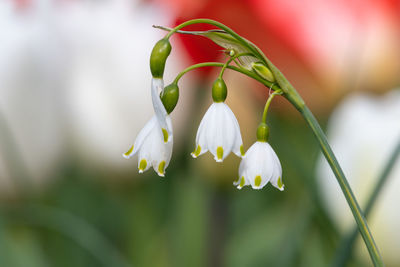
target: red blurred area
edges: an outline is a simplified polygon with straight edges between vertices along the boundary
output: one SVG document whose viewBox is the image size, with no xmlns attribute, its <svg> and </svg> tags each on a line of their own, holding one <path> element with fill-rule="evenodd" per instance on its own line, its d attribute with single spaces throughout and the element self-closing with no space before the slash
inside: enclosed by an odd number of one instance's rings
<svg viewBox="0 0 400 267">
<path fill-rule="evenodd" d="M 271 39 L 275 40 L 283 50 L 287 48 L 287 52 L 293 53 L 307 61 L 311 57 L 321 57 L 324 50 L 317 48 L 341 37 L 340 31 L 347 30 L 357 32 L 364 32 L 377 17 L 382 20 L 392 21 L 394 23 L 400 23 L 400 0 L 329 0 L 325 1 L 311 0 L 294 1 L 290 0 L 275 1 L 271 0 L 222 0 L 218 1 L 206 0 L 193 1 L 177 0 L 159 0 L 176 14 L 176 25 L 184 21 L 195 18 L 208 18 L 217 20 L 227 25 L 240 34 L 252 40 L 266 52 L 271 45 Z M 215 59 L 215 47 L 200 41 L 195 37 L 181 37 L 185 45 L 194 61 L 206 59 Z M 191 29 L 210 29 L 200 25 L 194 25 Z"/>
<path fill-rule="evenodd" d="M 255 43 L 264 51 L 275 51 L 274 46 L 279 45 L 281 49 L 287 45 L 281 42 L 277 43 L 279 36 L 271 36 L 275 34 L 267 25 L 264 25 L 262 20 L 254 13 L 254 5 L 247 1 L 231 1 L 227 0 L 215 1 L 200 1 L 195 5 L 190 5 L 187 1 L 163 1 L 173 9 L 176 15 L 176 25 L 193 18 L 207 18 L 217 20 L 227 25 L 241 35 Z M 194 63 L 216 60 L 222 56 L 220 47 L 203 38 L 194 36 L 181 36 L 179 37 L 193 62 Z M 186 28 L 192 30 L 206 30 L 211 28 L 206 25 L 201 25 L 197 24 Z M 287 51 L 291 50 L 287 46 Z M 274 53 L 275 56 L 280 53 Z M 207 70 L 202 73 L 208 73 Z"/>
<path fill-rule="evenodd" d="M 398 49 L 400 45 L 400 0 L 303 0 L 299 1 L 287 0 L 222 0 L 218 1 L 206 0 L 191 1 L 177 0 L 155 0 L 176 15 L 176 25 L 187 20 L 197 18 L 209 18 L 222 22 L 244 37 L 256 44 L 293 83 L 306 99 L 323 109 L 327 105 L 326 101 L 333 103 L 342 95 L 352 90 L 366 90 L 385 91 L 399 83 L 400 64 L 394 62 L 393 58 L 400 56 Z M 219 48 L 199 36 L 179 36 L 193 63 L 216 60 Z M 203 30 L 208 29 L 200 24 L 187 29 Z"/>
</svg>

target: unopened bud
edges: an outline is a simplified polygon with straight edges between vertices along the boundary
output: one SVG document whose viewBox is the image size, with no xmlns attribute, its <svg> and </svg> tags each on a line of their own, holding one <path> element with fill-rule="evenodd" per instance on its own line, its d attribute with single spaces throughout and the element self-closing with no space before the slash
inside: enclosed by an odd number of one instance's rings
<svg viewBox="0 0 400 267">
<path fill-rule="evenodd" d="M 173 83 L 165 87 L 161 93 L 160 97 L 163 104 L 168 114 L 170 114 L 174 109 L 178 101 L 179 97 L 179 89 L 177 85 L 178 84 Z"/>
<path fill-rule="evenodd" d="M 224 102 L 227 96 L 227 87 L 225 83 L 222 78 L 217 78 L 213 85 L 212 90 L 212 97 L 215 103 L 216 102 Z"/>
<path fill-rule="evenodd" d="M 275 82 L 275 78 L 273 74 L 269 68 L 262 63 L 260 62 L 256 62 L 251 64 L 252 68 L 258 75 L 267 80 L 271 82 Z"/>
<path fill-rule="evenodd" d="M 171 51 L 171 45 L 168 39 L 160 39 L 155 45 L 151 53 L 150 60 L 150 67 L 152 75 L 155 78 L 162 78 L 163 76 L 166 61 Z"/>
</svg>

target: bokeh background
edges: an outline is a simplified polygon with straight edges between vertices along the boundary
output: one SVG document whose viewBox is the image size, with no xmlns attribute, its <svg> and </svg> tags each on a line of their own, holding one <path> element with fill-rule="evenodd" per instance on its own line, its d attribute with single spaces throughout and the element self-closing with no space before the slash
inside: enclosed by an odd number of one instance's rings
<svg viewBox="0 0 400 267">
<path fill-rule="evenodd" d="M 174 152 L 165 178 L 159 178 L 151 169 L 140 176 L 137 171 L 137 158 L 126 160 L 120 155 L 127 150 L 140 130 L 153 113 L 150 97 L 149 55 L 154 43 L 165 34 L 151 25 L 174 26 L 188 19 L 204 17 L 219 20 L 259 46 L 299 91 L 324 128 L 360 202 L 364 206 L 387 160 L 400 139 L 400 0 L 303 0 L 299 1 L 247 0 L 194 1 L 174 0 L 1 0 L 0 5 L 0 266 L 40 267 L 45 266 L 328 266 L 337 257 L 338 245 L 354 226 L 350 212 L 329 169 L 324 162 L 314 137 L 294 108 L 282 98 L 275 98 L 268 118 L 271 131 L 270 142 L 281 160 L 286 191 L 282 192 L 269 185 L 259 192 L 247 187 L 239 191 L 231 183 L 236 179 L 239 159 L 232 155 L 218 165 L 208 153 L 195 160 L 191 158 L 196 131 L 203 114 L 211 103 L 211 85 L 220 70 L 204 69 L 186 75 L 180 86 L 180 101 L 172 116 L 174 128 Z M 400 266 L 400 211 L 400 166 L 397 162 L 370 216 L 371 228 L 387 266 Z M 229 91 L 227 102 L 240 122 L 245 150 L 255 141 L 255 130 L 269 91 L 247 77 L 228 71 L 224 75 Z M 173 49 L 167 63 L 165 79 L 168 84 L 183 68 L 195 63 L 226 60 L 220 48 L 202 37 L 174 36 L 172 40 Z M 359 237 L 356 248 L 348 266 L 370 266 L 368 255 Z M 190 29 L 210 29 L 196 25 Z"/>
</svg>

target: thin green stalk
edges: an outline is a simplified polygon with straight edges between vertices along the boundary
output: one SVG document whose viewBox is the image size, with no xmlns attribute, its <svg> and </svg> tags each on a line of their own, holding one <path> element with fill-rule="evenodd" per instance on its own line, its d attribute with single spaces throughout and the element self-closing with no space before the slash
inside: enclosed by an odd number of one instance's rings
<svg viewBox="0 0 400 267">
<path fill-rule="evenodd" d="M 222 77 L 226 68 L 227 68 L 232 61 L 236 61 L 234 60 L 242 56 L 244 56 L 253 55 L 250 53 L 241 53 L 236 55 L 235 55 L 230 58 L 224 65 L 221 70 L 220 75 L 219 73 L 219 78 L 223 79 L 222 78 Z"/>
<path fill-rule="evenodd" d="M 258 58 L 267 63 L 264 59 L 265 57 L 262 52 L 253 45 L 250 42 L 239 35 L 231 29 L 225 25 L 217 21 L 209 19 L 194 19 L 185 22 L 177 26 L 168 33 L 165 38 L 169 39 L 171 36 L 179 30 L 185 27 L 190 25 L 203 23 L 204 24 L 209 24 L 219 28 L 223 30 L 232 36 L 253 53 L 258 56 Z"/>
<path fill-rule="evenodd" d="M 360 208 L 343 172 L 332 151 L 322 130 L 317 121 L 306 105 L 301 97 L 295 89 L 280 71 L 264 54 L 260 49 L 253 44 L 236 33 L 228 27 L 219 22 L 207 19 L 195 19 L 183 23 L 171 30 L 165 37 L 168 39 L 179 30 L 189 25 L 203 23 L 213 25 L 223 30 L 234 38 L 251 52 L 269 68 L 275 77 L 277 84 L 276 88 L 282 90 L 283 94 L 302 115 L 312 130 L 319 143 L 324 155 L 329 163 L 331 168 L 334 173 L 356 221 L 360 232 L 368 249 L 372 260 L 375 266 L 384 266 L 383 262 L 363 214 Z M 272 88 L 272 84 L 255 76 L 255 75 L 250 72 L 246 74 L 243 69 L 237 69 L 238 71 L 256 79 L 268 87 Z M 219 66 L 223 67 L 223 64 L 214 63 L 208 64 L 208 66 Z M 234 69 L 231 65 L 230 69 Z"/>
<path fill-rule="evenodd" d="M 274 90 L 278 90 L 280 89 L 277 85 L 263 79 L 259 76 L 252 72 L 245 69 L 234 66 L 228 65 L 227 68 L 241 73 L 250 77 L 262 83 L 270 88 Z M 202 67 L 224 67 L 225 63 L 213 62 L 203 62 L 205 63 L 201 63 L 193 65 L 180 72 L 176 77 L 173 83 L 177 84 L 182 77 L 184 75 L 188 72 Z"/>
<path fill-rule="evenodd" d="M 273 99 L 276 95 L 281 95 L 282 93 L 283 92 L 279 89 L 277 90 L 269 96 L 269 97 L 265 105 L 262 118 L 262 122 L 265 123 L 266 123 L 267 113 L 270 105 Z"/>
<path fill-rule="evenodd" d="M 376 266 L 384 266 L 383 261 L 369 228 L 366 220 L 358 203 L 346 178 L 335 156 L 328 143 L 325 135 L 314 116 L 308 108 L 304 105 L 303 107 L 297 107 L 300 112 L 313 132 L 319 144 L 324 155 L 336 177 L 337 181 L 338 181 L 344 195 L 356 221 L 360 232 L 363 238 L 368 250 L 375 267 Z"/>
<path fill-rule="evenodd" d="M 379 194 L 386 183 L 393 168 L 400 154 L 400 140 L 396 147 L 393 151 L 382 172 L 367 202 L 365 210 L 365 216 L 368 217 L 375 202 Z M 351 256 L 353 251 L 353 245 L 356 239 L 357 235 L 357 228 L 353 229 L 346 237 L 342 239 L 336 253 L 335 259 L 332 266 L 344 266 L 345 264 Z"/>
</svg>

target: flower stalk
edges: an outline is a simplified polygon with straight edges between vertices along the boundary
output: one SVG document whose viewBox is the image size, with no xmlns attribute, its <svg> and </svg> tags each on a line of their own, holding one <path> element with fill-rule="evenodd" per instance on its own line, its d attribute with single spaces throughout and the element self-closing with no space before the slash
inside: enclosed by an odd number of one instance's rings
<svg viewBox="0 0 400 267">
<path fill-rule="evenodd" d="M 268 88 L 274 91 L 268 99 L 264 110 L 261 124 L 266 126 L 267 111 L 272 100 L 276 95 L 282 95 L 299 111 L 314 134 L 326 159 L 335 175 L 354 217 L 372 260 L 375 266 L 385 266 L 369 229 L 367 222 L 346 178 L 320 126 L 314 116 L 308 108 L 302 98 L 281 72 L 264 54 L 259 48 L 223 24 L 209 19 L 193 19 L 185 22 L 172 29 L 156 26 L 154 27 L 169 31 L 152 53 L 153 60 L 162 63 L 159 68 L 157 64 L 152 67 L 153 77 L 158 78 L 163 72 L 166 59 L 170 53 L 169 39 L 173 34 L 178 33 L 190 34 L 202 36 L 207 38 L 224 48 L 231 57 L 227 63 L 207 62 L 193 65 L 180 72 L 173 83 L 177 85 L 181 77 L 188 72 L 197 68 L 213 66 L 222 68 L 219 78 L 222 78 L 223 71 L 228 68 L 246 75 L 260 82 Z M 260 189 L 269 181 L 279 189 L 283 190 L 280 164 L 275 168 L 255 170 L 261 165 L 251 166 L 249 158 L 255 155 L 254 159 L 258 159 L 257 155 L 265 154 L 263 158 L 275 158 L 275 154 L 271 152 L 266 153 L 270 147 L 261 147 L 262 143 L 267 144 L 267 137 L 263 136 L 246 154 L 239 169 L 239 178 L 247 176 L 252 177 L 238 180 L 238 187 L 251 184 L 253 188 Z M 200 23 L 212 25 L 219 29 L 191 32 L 180 30 L 189 25 Z M 217 104 L 222 104 L 226 95 L 222 94 L 218 96 Z M 254 170 L 265 173 L 266 180 L 254 172 Z M 225 155 L 218 156 L 218 149 L 216 150 L 217 158 L 221 162 Z M 200 155 L 201 151 L 196 149 L 195 156 Z M 233 61 L 237 66 L 228 65 Z M 153 55 L 159 53 L 159 58 Z M 161 112 L 156 112 L 161 118 Z M 156 102 L 155 109 L 159 106 Z M 159 119 L 161 124 L 164 120 Z M 279 163 L 278 159 L 273 159 Z"/>
<path fill-rule="evenodd" d="M 368 217 L 369 213 L 371 212 L 372 208 L 389 177 L 391 172 L 395 166 L 396 162 L 400 156 L 400 139 L 396 147 L 393 151 L 382 172 L 369 198 L 365 207 L 365 217 Z M 357 228 L 353 229 L 346 237 L 341 240 L 340 244 L 333 262 L 332 266 L 343 266 L 351 256 L 353 251 L 353 245 L 356 239 L 357 235 Z"/>
<path fill-rule="evenodd" d="M 277 86 L 266 80 L 259 77 L 252 72 L 248 71 L 243 68 L 237 68 L 238 71 L 251 77 L 262 83 L 267 87 L 276 90 L 280 89 L 283 95 L 301 114 L 313 132 L 325 157 L 334 173 L 353 215 L 370 255 L 371 259 L 375 266 L 384 266 L 383 261 L 372 235 L 362 211 L 346 178 L 329 144 L 325 135 L 317 121 L 306 105 L 304 101 L 297 91 L 284 76 L 279 69 L 275 67 L 263 53 L 263 52 L 250 42 L 245 39 L 226 26 L 216 21 L 205 19 L 196 19 L 185 22 L 179 25 L 168 33 L 166 38 L 169 38 L 173 34 L 184 27 L 192 24 L 203 23 L 213 25 L 223 30 L 237 40 L 240 45 L 248 49 L 248 52 L 253 53 L 259 60 L 267 65 L 276 79 Z M 232 66 L 227 66 L 232 69 L 237 70 Z M 215 66 L 218 64 L 208 64 L 209 66 L 213 65 Z M 201 67 L 197 63 L 195 67 Z M 224 66 L 223 64 L 218 66 Z"/>
<path fill-rule="evenodd" d="M 265 105 L 263 114 L 262 118 L 262 122 L 265 123 L 266 123 L 267 115 L 268 110 L 271 103 L 273 99 L 276 95 L 281 95 L 282 93 L 283 92 L 279 89 L 277 90 L 269 96 L 269 97 Z"/>
<path fill-rule="evenodd" d="M 334 173 L 353 215 L 358 227 L 358 229 L 362 237 L 367 248 L 374 266 L 384 266 L 383 261 L 363 213 L 347 180 L 329 144 L 325 135 L 317 121 L 306 105 L 302 107 L 296 107 L 299 111 L 313 132 L 318 142 L 325 157 Z"/>
</svg>

